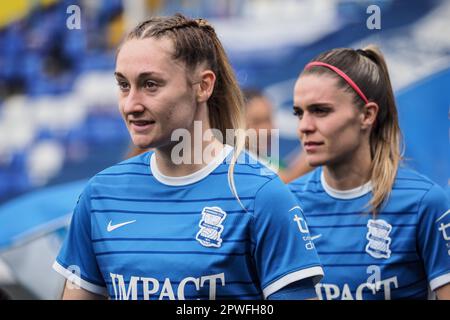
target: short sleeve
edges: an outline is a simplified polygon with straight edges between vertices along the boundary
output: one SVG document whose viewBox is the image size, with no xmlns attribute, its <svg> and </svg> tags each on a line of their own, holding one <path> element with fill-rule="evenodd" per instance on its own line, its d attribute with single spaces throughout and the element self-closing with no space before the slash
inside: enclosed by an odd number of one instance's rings
<svg viewBox="0 0 450 320">
<path fill-rule="evenodd" d="M 72 218 L 68 234 L 64 241 L 63 245 L 52 267 L 64 277 L 78 285 L 82 288 L 93 293 L 107 296 L 106 285 L 99 269 L 93 248 L 91 238 L 90 200 L 89 185 L 80 196 L 76 205 Z"/>
<path fill-rule="evenodd" d="M 431 289 L 434 290 L 450 282 L 450 202 L 447 196 L 439 186 L 435 185 L 426 193 L 421 202 L 419 212 L 418 239 L 418 243 L 419 251 L 423 260 L 425 269 Z"/>
<path fill-rule="evenodd" d="M 267 299 L 270 300 L 301 300 L 312 299 L 317 298 L 315 287 L 313 282 L 313 278 L 307 278 L 307 279 L 295 282 L 282 288 L 276 292 L 270 295 Z"/>
<path fill-rule="evenodd" d="M 266 298 L 275 292 L 294 282 L 308 278 L 312 278 L 311 286 L 315 285 L 323 276 L 323 271 L 313 243 L 311 239 L 303 212 L 294 197 L 285 184 L 281 182 L 278 177 L 264 184 L 257 193 L 255 198 L 254 221 L 252 232 L 254 247 L 253 255 L 264 297 Z"/>
</svg>

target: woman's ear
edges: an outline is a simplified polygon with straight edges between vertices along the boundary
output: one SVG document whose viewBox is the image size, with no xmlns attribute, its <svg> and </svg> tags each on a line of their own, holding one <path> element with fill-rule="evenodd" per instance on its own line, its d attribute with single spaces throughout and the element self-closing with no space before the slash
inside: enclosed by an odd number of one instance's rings
<svg viewBox="0 0 450 320">
<path fill-rule="evenodd" d="M 376 120 L 378 114 L 379 108 L 378 104 L 374 102 L 370 102 L 368 103 L 361 108 L 363 108 L 361 114 L 361 127 L 364 131 L 365 130 L 373 126 Z"/>
<path fill-rule="evenodd" d="M 209 99 L 212 94 L 214 88 L 216 77 L 213 71 L 209 70 L 204 70 L 200 72 L 199 81 L 199 85 L 196 96 L 197 102 L 197 103 L 201 103 L 205 102 Z"/>
</svg>

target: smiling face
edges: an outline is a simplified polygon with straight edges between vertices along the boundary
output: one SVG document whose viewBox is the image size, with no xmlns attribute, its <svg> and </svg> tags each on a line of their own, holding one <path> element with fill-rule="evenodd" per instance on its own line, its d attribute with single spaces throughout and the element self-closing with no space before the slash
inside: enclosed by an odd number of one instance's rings
<svg viewBox="0 0 450 320">
<path fill-rule="evenodd" d="M 363 133 L 362 122 L 364 117 L 355 104 L 353 95 L 337 86 L 338 81 L 333 76 L 308 74 L 300 77 L 295 84 L 294 93 L 294 112 L 299 118 L 299 135 L 306 153 L 307 162 L 313 166 L 338 164 L 344 162 L 350 162 L 362 148 L 364 144 L 368 144 L 368 137 L 367 132 Z"/>
<path fill-rule="evenodd" d="M 173 43 L 170 39 L 164 37 L 159 39 L 151 38 L 129 40 L 124 43 L 117 56 L 115 76 L 119 87 L 119 109 L 130 133 L 133 143 L 140 148 L 159 147 L 167 146 L 172 143 L 170 138 L 173 131 L 179 128 L 184 128 L 190 131 L 197 113 L 197 106 L 193 85 L 188 81 L 186 68 L 185 64 L 172 58 L 174 50 Z"/>
</svg>

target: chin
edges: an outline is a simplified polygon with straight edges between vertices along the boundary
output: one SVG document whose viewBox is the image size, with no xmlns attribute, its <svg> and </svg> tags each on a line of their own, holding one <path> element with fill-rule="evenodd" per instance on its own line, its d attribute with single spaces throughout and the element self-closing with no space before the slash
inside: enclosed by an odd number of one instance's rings
<svg viewBox="0 0 450 320">
<path fill-rule="evenodd" d="M 139 137 L 132 137 L 132 141 L 133 143 L 137 148 L 144 149 L 152 148 L 153 146 L 153 144 L 151 140 L 147 139 L 143 139 Z"/>
<path fill-rule="evenodd" d="M 313 155 L 307 155 L 306 158 L 306 162 L 312 167 L 316 167 L 324 165 L 326 165 L 327 161 L 327 160 L 321 157 L 320 157 Z"/>
</svg>

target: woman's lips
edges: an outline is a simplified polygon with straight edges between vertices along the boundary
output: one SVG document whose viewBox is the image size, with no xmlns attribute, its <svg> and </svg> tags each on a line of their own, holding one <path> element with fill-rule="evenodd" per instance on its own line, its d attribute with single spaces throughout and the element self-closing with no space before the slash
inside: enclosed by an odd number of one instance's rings
<svg viewBox="0 0 450 320">
<path fill-rule="evenodd" d="M 304 148 L 306 152 L 313 152 L 317 150 L 323 143 L 321 142 L 313 142 L 309 141 L 304 143 Z"/>
<path fill-rule="evenodd" d="M 141 133 L 145 132 L 149 130 L 154 126 L 155 122 L 156 121 L 148 120 L 131 120 L 130 123 L 131 128 L 134 132 Z"/>
</svg>

